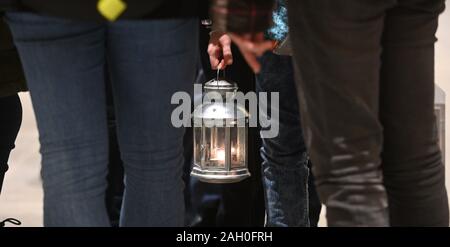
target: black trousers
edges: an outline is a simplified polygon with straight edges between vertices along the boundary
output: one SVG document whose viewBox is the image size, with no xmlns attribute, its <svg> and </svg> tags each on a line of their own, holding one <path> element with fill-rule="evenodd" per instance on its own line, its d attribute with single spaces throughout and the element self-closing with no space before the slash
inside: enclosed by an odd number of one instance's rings
<svg viewBox="0 0 450 247">
<path fill-rule="evenodd" d="M 444 10 L 444 0 L 303 0 L 299 1 L 288 1 L 291 37 L 298 76 L 298 90 L 306 138 L 314 165 L 313 169 L 320 198 L 327 207 L 327 219 L 330 226 L 449 226 L 448 203 L 444 180 L 445 176 L 438 141 L 434 111 L 434 46 L 439 14 Z"/>
<path fill-rule="evenodd" d="M 5 174 L 8 169 L 8 161 L 11 150 L 14 148 L 14 144 L 21 124 L 22 118 L 22 109 L 20 100 L 17 94 L 16 95 L 5 97 L 0 97 L 0 114 L 1 118 L 0 123 L 0 195 L 1 193 L 2 187 Z"/>
</svg>

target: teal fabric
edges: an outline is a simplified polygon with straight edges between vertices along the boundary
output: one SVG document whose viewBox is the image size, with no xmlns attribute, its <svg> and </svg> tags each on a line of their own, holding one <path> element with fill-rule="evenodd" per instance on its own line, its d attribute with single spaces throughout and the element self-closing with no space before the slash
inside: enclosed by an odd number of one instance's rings
<svg viewBox="0 0 450 247">
<path fill-rule="evenodd" d="M 274 23 L 272 27 L 268 30 L 266 34 L 267 38 L 274 40 L 281 41 L 283 41 L 286 37 L 289 31 L 288 26 L 287 9 L 285 0 L 277 0 L 275 9 L 273 13 L 273 21 Z"/>
</svg>

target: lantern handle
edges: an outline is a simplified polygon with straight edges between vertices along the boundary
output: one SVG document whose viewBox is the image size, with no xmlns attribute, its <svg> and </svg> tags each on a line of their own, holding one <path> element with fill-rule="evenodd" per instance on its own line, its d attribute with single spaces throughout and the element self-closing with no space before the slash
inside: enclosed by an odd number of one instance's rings
<svg viewBox="0 0 450 247">
<path fill-rule="evenodd" d="M 220 74 L 220 70 L 218 67 L 217 72 L 216 79 L 216 83 L 218 83 L 219 78 Z M 226 71 L 227 70 L 223 69 L 223 76 L 226 77 Z"/>
</svg>

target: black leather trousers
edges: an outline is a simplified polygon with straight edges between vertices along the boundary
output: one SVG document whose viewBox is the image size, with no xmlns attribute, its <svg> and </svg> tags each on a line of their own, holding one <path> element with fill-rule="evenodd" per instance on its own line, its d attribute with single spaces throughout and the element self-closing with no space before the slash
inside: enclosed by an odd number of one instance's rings
<svg viewBox="0 0 450 247">
<path fill-rule="evenodd" d="M 297 83 L 306 139 L 313 165 L 313 169 L 320 198 L 327 208 L 327 218 L 329 226 L 449 226 L 448 203 L 444 180 L 445 176 L 438 140 L 434 110 L 434 54 L 435 34 L 438 24 L 438 17 L 444 8 L 444 0 L 302 0 L 298 1 L 288 1 L 290 29 L 296 66 L 298 74 Z"/>
</svg>

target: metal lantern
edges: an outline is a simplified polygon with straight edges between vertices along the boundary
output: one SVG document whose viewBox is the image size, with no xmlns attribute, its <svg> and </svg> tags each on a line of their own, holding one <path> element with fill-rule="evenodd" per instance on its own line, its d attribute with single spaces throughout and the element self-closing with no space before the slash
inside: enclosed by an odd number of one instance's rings
<svg viewBox="0 0 450 247">
<path fill-rule="evenodd" d="M 249 116 L 244 106 L 236 103 L 235 97 L 238 88 L 236 84 L 217 78 L 206 83 L 203 88 L 203 99 L 204 103 L 200 105 L 195 109 L 193 114 L 194 122 L 194 164 L 191 175 L 198 178 L 201 181 L 211 183 L 231 183 L 238 182 L 250 176 L 248 168 L 247 147 L 248 120 Z M 215 100 L 218 98 L 224 100 Z"/>
<path fill-rule="evenodd" d="M 441 149 L 442 155 L 442 159 L 445 166 L 445 163 L 445 131 L 445 101 L 446 95 L 443 89 L 441 88 L 436 84 L 435 87 L 435 113 L 437 121 L 437 125 L 439 140 L 439 145 Z"/>
</svg>

